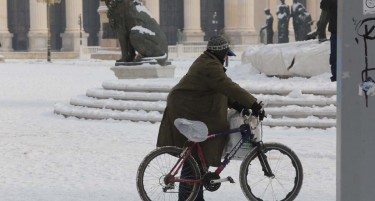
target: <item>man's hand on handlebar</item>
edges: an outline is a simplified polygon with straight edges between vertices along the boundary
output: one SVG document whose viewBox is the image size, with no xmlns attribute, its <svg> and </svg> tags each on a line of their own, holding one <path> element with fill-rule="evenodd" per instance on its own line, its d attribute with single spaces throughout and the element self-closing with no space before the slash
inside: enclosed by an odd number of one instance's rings
<svg viewBox="0 0 375 201">
<path fill-rule="evenodd" d="M 263 104 L 262 101 L 258 103 L 256 102 L 251 106 L 252 114 L 253 116 L 258 117 L 259 117 L 259 120 L 262 121 L 266 116 L 265 112 L 263 108 Z"/>
<path fill-rule="evenodd" d="M 236 110 L 243 116 L 250 116 L 250 114 L 256 117 L 259 117 L 259 121 L 260 119 L 261 121 L 266 117 L 265 112 L 263 108 L 263 104 L 262 102 L 256 103 L 258 102 L 253 103 L 253 104 L 250 109 L 251 109 L 251 112 L 245 107 L 241 104 L 237 102 L 235 102 L 232 104 L 232 108 Z"/>
</svg>

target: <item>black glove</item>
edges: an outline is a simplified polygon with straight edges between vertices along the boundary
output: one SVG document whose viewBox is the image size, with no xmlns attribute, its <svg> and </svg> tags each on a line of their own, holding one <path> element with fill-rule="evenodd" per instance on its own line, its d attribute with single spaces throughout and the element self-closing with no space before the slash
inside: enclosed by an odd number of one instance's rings
<svg viewBox="0 0 375 201">
<path fill-rule="evenodd" d="M 245 115 L 248 116 L 250 115 L 249 109 L 248 109 L 244 106 L 241 104 L 237 102 L 233 102 L 231 106 L 231 108 L 235 109 L 238 112 L 243 116 Z"/>
<path fill-rule="evenodd" d="M 256 117 L 259 117 L 259 120 L 263 121 L 261 120 L 263 120 L 265 116 L 265 112 L 263 108 L 262 107 L 262 102 L 258 103 L 257 102 L 253 103 L 253 104 L 250 109 L 252 110 L 252 115 Z"/>
</svg>

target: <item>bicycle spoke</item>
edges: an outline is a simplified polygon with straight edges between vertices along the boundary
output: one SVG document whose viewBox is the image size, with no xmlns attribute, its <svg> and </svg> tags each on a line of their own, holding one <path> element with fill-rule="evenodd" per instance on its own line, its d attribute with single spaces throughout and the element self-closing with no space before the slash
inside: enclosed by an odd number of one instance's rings
<svg viewBox="0 0 375 201">
<path fill-rule="evenodd" d="M 262 196 L 264 199 L 265 193 L 268 189 L 268 188 L 272 182 L 271 181 L 269 182 L 268 183 L 265 189 L 262 194 Z"/>
</svg>

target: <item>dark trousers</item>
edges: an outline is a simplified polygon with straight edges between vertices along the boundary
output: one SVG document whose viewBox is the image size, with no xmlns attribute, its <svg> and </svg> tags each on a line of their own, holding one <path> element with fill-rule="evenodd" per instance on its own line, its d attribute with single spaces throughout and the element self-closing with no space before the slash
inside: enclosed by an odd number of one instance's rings
<svg viewBox="0 0 375 201">
<path fill-rule="evenodd" d="M 331 81 L 336 81 L 337 73 L 337 33 L 331 33 L 330 42 L 330 48 L 331 52 L 330 57 L 331 73 L 332 73 Z"/>
<path fill-rule="evenodd" d="M 189 195 L 192 188 L 192 185 L 191 185 L 187 183 L 180 183 L 179 188 L 179 201 L 185 201 L 186 199 Z M 181 173 L 181 178 L 188 178 L 189 174 L 191 174 L 191 170 L 192 172 L 190 165 L 189 165 L 185 163 L 182 168 Z M 199 192 L 195 200 L 196 201 L 204 201 L 203 194 L 203 185 L 201 185 L 199 191 Z"/>
</svg>

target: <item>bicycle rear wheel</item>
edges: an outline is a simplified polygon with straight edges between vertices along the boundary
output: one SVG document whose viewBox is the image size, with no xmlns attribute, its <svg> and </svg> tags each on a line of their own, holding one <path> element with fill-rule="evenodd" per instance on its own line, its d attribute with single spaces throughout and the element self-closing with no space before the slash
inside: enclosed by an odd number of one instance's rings
<svg viewBox="0 0 375 201">
<path fill-rule="evenodd" d="M 175 147 L 162 147 L 156 149 L 146 156 L 139 166 L 137 174 L 137 186 L 138 192 L 143 201 L 171 200 L 180 200 L 193 201 L 196 197 L 199 191 L 200 183 L 189 183 L 167 182 L 170 177 L 169 173 L 178 161 L 182 153 L 182 149 Z M 199 180 L 201 177 L 198 165 L 192 156 L 189 156 L 178 173 L 174 178 L 194 180 Z"/>
<path fill-rule="evenodd" d="M 258 157 L 258 149 L 255 149 L 246 156 L 241 165 L 239 178 L 242 191 L 249 200 L 256 201 L 290 201 L 295 199 L 301 188 L 303 180 L 303 170 L 302 165 L 296 154 L 289 148 L 283 144 L 275 143 L 264 143 L 264 152 L 274 176 L 270 177 L 266 176 Z"/>
</svg>

